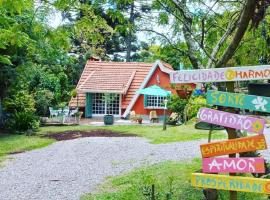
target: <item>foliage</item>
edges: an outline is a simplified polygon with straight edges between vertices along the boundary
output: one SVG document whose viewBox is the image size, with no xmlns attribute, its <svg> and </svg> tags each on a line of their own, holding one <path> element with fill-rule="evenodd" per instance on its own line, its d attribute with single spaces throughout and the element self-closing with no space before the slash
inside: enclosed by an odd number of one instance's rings
<svg viewBox="0 0 270 200">
<path fill-rule="evenodd" d="M 53 99 L 53 93 L 50 91 L 46 89 L 41 89 L 37 90 L 34 96 L 36 104 L 36 106 L 37 114 L 41 116 L 46 116 L 46 115 L 48 111 L 49 106 L 50 106 Z"/>
<path fill-rule="evenodd" d="M 13 113 L 7 121 L 6 123 L 6 127 L 11 129 L 13 130 L 26 132 L 24 131 L 37 131 L 39 127 L 39 121 L 38 117 L 35 116 L 34 113 L 30 112 L 15 112 L 17 113 Z"/>
<path fill-rule="evenodd" d="M 210 107 L 207 104 L 206 100 L 204 96 L 196 96 L 198 97 L 191 96 L 185 108 L 185 112 L 187 117 L 189 118 L 187 119 L 191 119 L 197 116 L 197 114 L 200 108 L 205 107 Z"/>
<path fill-rule="evenodd" d="M 187 103 L 188 103 L 186 99 L 182 99 L 177 95 L 173 95 L 168 103 L 168 109 L 171 111 L 179 114 L 179 116 L 183 116 L 184 114 L 184 110 Z"/>
<path fill-rule="evenodd" d="M 36 115 L 46 116 L 49 106 L 55 107 L 59 105 L 66 105 L 70 98 L 70 92 L 77 82 L 83 67 L 88 56 L 87 52 L 102 52 L 104 42 L 106 38 L 110 36 L 113 31 L 112 29 L 101 16 L 96 15 L 91 5 L 81 4 L 79 1 L 59 0 L 53 2 L 45 1 L 36 2 L 31 0 L 8 1 L 0 1 L 0 62 L 0 97 L 3 101 L 5 105 L 5 112 L 9 113 L 10 117 L 7 124 L 10 128 L 14 128 L 22 130 L 31 129 L 35 129 L 37 124 Z M 61 10 L 66 13 L 69 11 L 79 19 L 75 21 L 69 20 L 62 25 L 54 28 L 50 27 L 48 23 L 55 9 Z"/>
<path fill-rule="evenodd" d="M 26 91 L 18 91 L 10 96 L 9 98 L 5 98 L 3 102 L 4 110 L 8 113 L 13 114 L 17 112 L 23 112 L 34 113 L 35 111 L 35 102 L 32 96 Z"/>
<path fill-rule="evenodd" d="M 159 59 L 160 60 L 164 61 L 172 65 L 175 70 L 179 70 L 179 67 L 181 63 L 186 67 L 184 68 L 192 68 L 192 66 L 190 62 L 187 58 L 182 55 L 184 54 L 177 49 L 181 49 L 181 51 L 182 51 L 187 48 L 185 44 L 181 43 L 173 45 L 168 44 L 167 46 L 165 42 L 165 45 L 160 46 L 158 45 L 153 45 L 149 46 L 147 45 L 141 50 L 139 54 L 136 55 L 138 61 L 150 62 L 154 62 Z"/>
<path fill-rule="evenodd" d="M 142 195 L 149 193 L 149 189 L 153 183 L 155 186 L 155 199 L 162 200 L 168 199 L 169 194 L 171 200 L 181 200 L 179 199 L 193 200 L 204 199 L 203 193 L 201 188 L 196 188 L 191 185 L 190 178 L 190 174 L 197 171 L 201 169 L 201 161 L 198 159 L 193 159 L 195 160 L 180 163 L 178 162 L 165 162 L 160 164 L 156 164 L 149 167 L 140 168 L 126 174 L 117 177 L 113 177 L 109 179 L 100 187 L 100 191 L 96 194 L 90 194 L 82 196 L 82 200 L 109 200 L 107 199 L 115 200 L 138 199 L 142 200 L 145 199 L 152 199 L 148 197 L 151 195 Z M 266 195 L 260 194 L 238 192 L 238 199 L 253 200 L 262 200 L 266 198 Z M 219 199 L 224 200 L 229 199 L 229 192 L 220 190 L 219 193 Z"/>
<path fill-rule="evenodd" d="M 4 99 L 3 105 L 6 112 L 9 113 L 10 117 L 8 119 L 6 123 L 6 127 L 14 130 L 21 131 L 33 130 L 35 131 L 38 129 L 39 125 L 39 119 L 36 117 L 35 112 L 36 111 L 35 106 L 35 102 L 32 96 L 26 91 L 17 91 L 19 92 L 13 94 L 8 98 Z"/>
</svg>

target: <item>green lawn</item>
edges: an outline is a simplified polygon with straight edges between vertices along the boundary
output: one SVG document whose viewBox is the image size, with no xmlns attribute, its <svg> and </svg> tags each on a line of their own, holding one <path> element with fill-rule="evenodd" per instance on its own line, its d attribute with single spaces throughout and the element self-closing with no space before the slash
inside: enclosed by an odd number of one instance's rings
<svg viewBox="0 0 270 200">
<path fill-rule="evenodd" d="M 35 136 L 18 135 L 14 134 L 1 134 L 0 137 L 0 158 L 4 158 L 2 157 L 4 156 L 11 153 L 25 151 L 44 147 L 54 142 L 54 140 L 45 138 L 42 138 Z"/>
<path fill-rule="evenodd" d="M 86 131 L 99 129 L 103 129 L 115 131 L 123 133 L 129 133 L 144 137 L 150 140 L 150 142 L 155 144 L 164 143 L 195 140 L 208 138 L 208 131 L 202 130 L 196 130 L 194 127 L 194 123 L 190 122 L 189 124 L 178 126 L 169 126 L 166 131 L 162 131 L 162 126 L 156 126 L 134 125 L 110 126 L 95 127 L 93 126 L 59 126 L 45 127 L 41 128 L 39 134 L 43 134 L 60 132 L 74 130 L 82 130 Z M 226 138 L 226 133 L 223 131 L 213 131 L 212 138 L 215 139 L 221 139 Z"/>
<path fill-rule="evenodd" d="M 174 162 L 168 162 L 161 164 L 154 165 L 150 167 L 135 170 L 127 174 L 117 177 L 111 177 L 102 185 L 100 187 L 99 193 L 86 195 L 81 198 L 83 200 L 130 200 L 128 199 L 139 200 L 150 199 L 143 195 L 143 191 L 145 194 L 149 191 L 149 187 L 153 184 L 155 185 L 156 199 L 166 200 L 166 195 L 172 195 L 170 200 L 196 200 L 203 199 L 202 189 L 192 187 L 190 184 L 190 179 L 191 173 L 196 171 L 200 169 L 201 163 L 200 159 L 196 159 L 191 162 L 180 163 Z M 268 198 L 264 195 L 251 193 L 246 193 L 238 192 L 238 200 L 263 200 Z M 219 200 L 225 200 L 229 199 L 228 191 L 220 191 L 219 196 Z"/>
</svg>

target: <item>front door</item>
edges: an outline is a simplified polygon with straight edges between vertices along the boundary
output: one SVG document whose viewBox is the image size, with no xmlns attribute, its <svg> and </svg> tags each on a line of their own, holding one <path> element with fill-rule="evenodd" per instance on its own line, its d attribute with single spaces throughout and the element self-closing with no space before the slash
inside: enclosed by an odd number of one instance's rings
<svg viewBox="0 0 270 200">
<path fill-rule="evenodd" d="M 87 118 L 91 118 L 93 113 L 93 108 L 92 110 L 93 104 L 92 106 L 93 102 L 93 94 L 91 93 L 86 93 L 86 98 L 85 113 L 85 117 Z"/>
</svg>

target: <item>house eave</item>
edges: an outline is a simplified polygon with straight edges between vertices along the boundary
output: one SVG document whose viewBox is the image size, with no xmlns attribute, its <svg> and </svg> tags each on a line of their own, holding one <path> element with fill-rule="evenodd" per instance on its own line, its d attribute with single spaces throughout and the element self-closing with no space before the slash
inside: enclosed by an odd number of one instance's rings
<svg viewBox="0 0 270 200">
<path fill-rule="evenodd" d="M 79 92 L 84 93 L 106 93 L 121 94 L 125 94 L 125 93 L 124 89 L 123 91 L 107 90 L 98 90 L 84 89 L 78 89 Z"/>
</svg>

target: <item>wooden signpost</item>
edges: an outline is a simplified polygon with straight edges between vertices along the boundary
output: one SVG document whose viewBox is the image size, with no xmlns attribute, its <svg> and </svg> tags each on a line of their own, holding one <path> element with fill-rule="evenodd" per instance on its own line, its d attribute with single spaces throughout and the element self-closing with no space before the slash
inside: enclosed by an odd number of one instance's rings
<svg viewBox="0 0 270 200">
<path fill-rule="evenodd" d="M 204 144 L 200 145 L 201 153 L 203 158 L 218 156 L 231 154 L 238 153 L 254 151 L 258 150 L 262 150 L 267 148 L 267 146 L 265 138 L 263 134 L 259 135 L 234 139 L 223 141 Z"/>
<path fill-rule="evenodd" d="M 257 80 L 270 79 L 270 65 L 262 65 L 258 66 L 237 67 L 229 68 L 222 68 L 212 69 L 190 70 L 183 70 L 174 72 L 170 74 L 170 77 L 171 83 L 195 83 L 218 82 L 240 81 L 253 80 Z"/>
<path fill-rule="evenodd" d="M 262 150 L 267 148 L 266 140 L 263 134 L 265 124 L 265 120 L 256 117 L 246 116 L 236 114 L 207 108 L 201 108 L 197 115 L 200 121 L 222 126 L 227 127 L 228 136 L 229 140 L 209 143 L 200 145 L 202 157 L 202 169 L 204 173 L 193 173 L 191 180 L 192 186 L 205 188 L 226 190 L 230 190 L 230 200 L 237 200 L 237 195 L 236 191 L 261 193 L 270 194 L 270 179 L 253 178 L 237 176 L 235 173 L 265 173 L 265 162 L 263 158 L 254 157 L 235 157 L 237 153 L 250 152 L 258 150 Z M 225 82 L 270 79 L 270 65 L 260 65 L 262 66 L 239 67 L 196 70 L 181 70 L 170 74 L 171 83 L 194 83 Z M 229 92 L 222 92 L 210 90 L 207 93 L 207 104 L 229 107 L 230 112 L 235 111 L 231 108 L 246 109 L 253 111 L 267 112 L 270 113 L 270 97 L 257 96 L 233 93 L 234 89 L 233 83 L 225 83 Z M 236 132 L 233 130 L 243 130 L 259 134 L 254 136 L 236 138 Z M 208 174 L 206 173 L 229 173 L 229 175 Z M 215 156 L 229 155 L 229 157 L 217 157 Z"/>
<path fill-rule="evenodd" d="M 222 106 L 229 107 L 244 109 L 248 109 L 254 111 L 266 112 L 270 113 L 270 97 L 257 96 L 253 95 L 246 95 L 238 93 L 232 93 L 209 90 L 207 93 L 207 103 L 209 104 Z"/>
<path fill-rule="evenodd" d="M 202 162 L 203 172 L 206 173 L 227 173 L 231 172 L 236 173 L 265 173 L 265 169 L 264 160 L 263 158 L 252 158 L 254 157 L 248 158 L 234 158 L 220 157 L 218 158 L 203 158 L 203 164 Z"/>
<path fill-rule="evenodd" d="M 211 174 L 193 173 L 191 179 L 191 183 L 193 186 L 205 188 L 209 188 L 225 190 L 248 192 L 261 193 L 270 194 L 270 179 L 252 178 L 248 177 L 232 176 L 221 175 Z"/>
<path fill-rule="evenodd" d="M 216 110 L 207 108 L 201 108 L 198 113 L 198 119 L 201 121 L 226 127 L 233 128 L 239 130 L 245 130 L 250 132 L 262 134 L 264 130 L 264 128 L 266 121 L 263 119 L 235 114 Z"/>
</svg>

